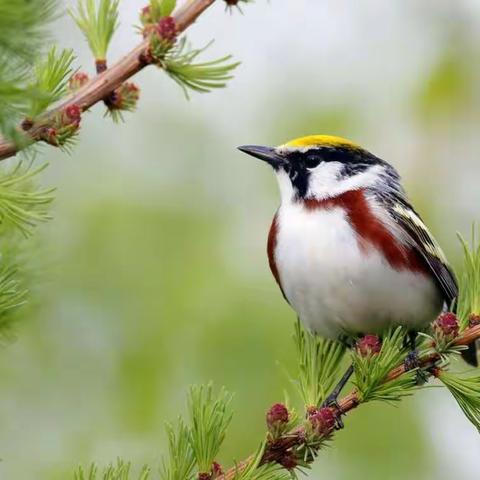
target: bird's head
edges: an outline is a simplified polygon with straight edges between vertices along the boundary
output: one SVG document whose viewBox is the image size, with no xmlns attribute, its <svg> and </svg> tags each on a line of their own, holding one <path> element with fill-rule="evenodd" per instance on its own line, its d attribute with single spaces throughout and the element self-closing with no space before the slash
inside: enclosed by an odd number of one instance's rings
<svg viewBox="0 0 480 480">
<path fill-rule="evenodd" d="M 326 135 L 314 135 L 295 139 L 277 147 L 273 147 L 250 145 L 240 146 L 239 150 L 266 162 L 272 166 L 277 176 L 283 201 L 307 199 L 322 199 L 334 197 L 350 190 L 365 188 L 374 188 L 384 182 L 397 184 L 399 180 L 398 174 L 390 165 L 351 141 L 338 137 Z"/>
</svg>

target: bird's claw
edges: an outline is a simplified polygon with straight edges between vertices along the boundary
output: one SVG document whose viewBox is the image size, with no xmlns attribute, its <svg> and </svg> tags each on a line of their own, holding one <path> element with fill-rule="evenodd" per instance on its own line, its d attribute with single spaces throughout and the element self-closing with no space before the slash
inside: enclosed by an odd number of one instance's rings
<svg viewBox="0 0 480 480">
<path fill-rule="evenodd" d="M 420 366 L 420 361 L 418 351 L 415 349 L 408 353 L 404 361 L 404 366 L 406 371 L 416 370 L 416 384 L 420 386 L 424 384 L 428 381 L 428 375 Z"/>
</svg>

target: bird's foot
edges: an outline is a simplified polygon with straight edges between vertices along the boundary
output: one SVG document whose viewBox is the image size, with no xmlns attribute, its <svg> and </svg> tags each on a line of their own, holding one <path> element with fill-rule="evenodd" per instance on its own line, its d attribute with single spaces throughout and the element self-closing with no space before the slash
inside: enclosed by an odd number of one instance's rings
<svg viewBox="0 0 480 480">
<path fill-rule="evenodd" d="M 348 381 L 351 376 L 353 372 L 353 366 L 350 366 L 342 377 L 339 382 L 330 394 L 324 401 L 321 406 L 321 408 L 333 408 L 337 412 L 336 419 L 336 429 L 341 429 L 345 427 L 341 418 L 343 414 L 340 407 L 338 403 L 338 398 L 342 390 Z"/>
<path fill-rule="evenodd" d="M 321 406 L 321 408 L 332 408 L 335 412 L 335 430 L 339 430 L 344 428 L 344 424 L 342 419 L 342 415 L 346 415 L 342 411 L 338 401 L 339 392 L 333 391 L 324 401 Z"/>
<path fill-rule="evenodd" d="M 404 366 L 406 371 L 408 371 L 416 369 L 419 367 L 419 357 L 417 349 L 410 351 L 407 355 L 404 361 Z"/>
<path fill-rule="evenodd" d="M 428 380 L 428 375 L 420 366 L 420 361 L 419 357 L 418 350 L 415 349 L 408 353 L 404 361 L 404 366 L 406 371 L 416 370 L 416 384 L 419 386 L 425 384 Z"/>
</svg>

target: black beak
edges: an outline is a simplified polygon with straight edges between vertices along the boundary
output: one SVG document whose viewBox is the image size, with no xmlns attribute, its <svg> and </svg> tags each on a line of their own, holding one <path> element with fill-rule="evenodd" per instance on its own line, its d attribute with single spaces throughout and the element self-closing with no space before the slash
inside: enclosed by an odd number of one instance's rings
<svg viewBox="0 0 480 480">
<path fill-rule="evenodd" d="M 276 152 L 275 148 L 264 146 L 248 145 L 244 145 L 237 148 L 241 151 L 259 159 L 266 162 L 270 165 L 275 169 L 279 168 L 287 163 L 285 158 L 281 155 Z"/>
</svg>

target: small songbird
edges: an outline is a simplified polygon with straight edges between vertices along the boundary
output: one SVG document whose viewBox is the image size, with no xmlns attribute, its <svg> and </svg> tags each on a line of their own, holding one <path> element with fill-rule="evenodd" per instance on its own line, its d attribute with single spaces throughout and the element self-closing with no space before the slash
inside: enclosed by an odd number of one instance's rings
<svg viewBox="0 0 480 480">
<path fill-rule="evenodd" d="M 281 194 L 281 204 L 274 217 L 268 238 L 268 257 L 271 270 L 284 296 L 305 326 L 322 336 L 333 339 L 362 334 L 380 333 L 391 326 L 403 325 L 413 332 L 424 330 L 444 308 L 453 308 L 458 291 L 456 279 L 441 249 L 409 201 L 394 167 L 349 140 L 329 135 L 314 135 L 296 139 L 278 147 L 245 145 L 238 149 L 268 163 L 275 171 Z"/>
</svg>

